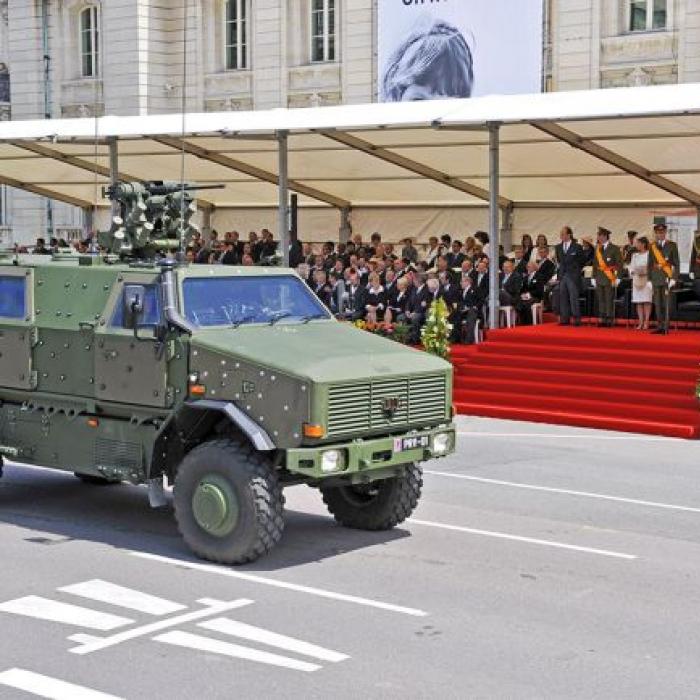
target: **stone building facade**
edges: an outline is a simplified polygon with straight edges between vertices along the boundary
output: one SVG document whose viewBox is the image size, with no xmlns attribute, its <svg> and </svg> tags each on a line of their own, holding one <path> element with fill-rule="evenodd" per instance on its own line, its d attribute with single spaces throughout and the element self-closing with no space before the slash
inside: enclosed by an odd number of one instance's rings
<svg viewBox="0 0 700 700">
<path fill-rule="evenodd" d="M 183 105 L 190 111 L 244 110 L 370 102 L 376 99 L 377 9 L 375 0 L 0 0 L 0 118 L 26 119 L 92 116 L 96 114 L 132 115 L 181 111 Z M 545 0 L 544 84 L 548 90 L 569 90 L 629 85 L 700 81 L 700 0 Z M 80 231 L 84 213 L 71 207 L 13 190 L 0 198 L 0 227 L 11 227 L 16 241 L 48 234 L 69 235 Z"/>
</svg>

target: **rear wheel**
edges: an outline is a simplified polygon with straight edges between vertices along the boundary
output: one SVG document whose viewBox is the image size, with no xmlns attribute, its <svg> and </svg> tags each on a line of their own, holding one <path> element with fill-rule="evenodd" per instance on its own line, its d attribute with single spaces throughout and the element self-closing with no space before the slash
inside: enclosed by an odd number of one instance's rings
<svg viewBox="0 0 700 700">
<path fill-rule="evenodd" d="M 85 484 L 101 486 L 115 485 L 121 483 L 119 480 L 115 480 L 100 476 L 85 474 L 78 473 L 74 473 L 76 478 L 77 478 Z"/>
<path fill-rule="evenodd" d="M 346 527 L 357 529 L 376 531 L 391 529 L 410 517 L 417 505 L 420 498 L 422 485 L 422 468 L 415 464 L 407 464 L 400 476 L 359 485 L 351 485 L 329 488 L 320 487 L 324 502 L 337 522 Z"/>
<path fill-rule="evenodd" d="M 224 564 L 240 564 L 252 562 L 270 551 L 281 538 L 284 527 L 283 514 L 284 498 L 276 474 L 267 460 L 247 443 L 224 439 L 207 442 L 192 450 L 182 461 L 175 480 L 174 493 L 175 514 L 179 529 L 185 541 L 195 554 L 205 559 Z"/>
</svg>

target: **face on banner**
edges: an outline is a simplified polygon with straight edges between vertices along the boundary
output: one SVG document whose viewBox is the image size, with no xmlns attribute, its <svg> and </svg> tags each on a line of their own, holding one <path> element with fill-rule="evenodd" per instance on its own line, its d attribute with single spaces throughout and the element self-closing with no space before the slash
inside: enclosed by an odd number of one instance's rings
<svg viewBox="0 0 700 700">
<path fill-rule="evenodd" d="M 543 31 L 543 0 L 404 0 L 378 0 L 379 101 L 390 102 L 469 97 L 490 94 L 540 93 L 542 81 Z"/>
</svg>

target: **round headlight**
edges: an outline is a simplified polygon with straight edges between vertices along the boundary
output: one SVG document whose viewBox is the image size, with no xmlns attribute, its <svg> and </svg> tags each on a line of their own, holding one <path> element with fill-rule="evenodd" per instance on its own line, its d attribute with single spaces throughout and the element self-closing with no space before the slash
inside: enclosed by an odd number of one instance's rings
<svg viewBox="0 0 700 700">
<path fill-rule="evenodd" d="M 321 462 L 321 471 L 325 473 L 332 473 L 342 469 L 342 462 L 340 450 L 329 450 L 322 453 Z"/>
<path fill-rule="evenodd" d="M 438 455 L 441 454 L 445 454 L 448 450 L 450 446 L 450 435 L 447 433 L 439 433 L 433 437 L 433 453 Z"/>
</svg>

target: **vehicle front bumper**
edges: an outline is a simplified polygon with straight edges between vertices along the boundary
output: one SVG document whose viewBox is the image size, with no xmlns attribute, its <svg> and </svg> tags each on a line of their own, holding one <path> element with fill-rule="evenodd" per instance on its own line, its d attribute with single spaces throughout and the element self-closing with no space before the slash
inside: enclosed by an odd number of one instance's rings
<svg viewBox="0 0 700 700">
<path fill-rule="evenodd" d="M 447 424 L 424 430 L 413 431 L 403 434 L 376 438 L 358 439 L 347 442 L 286 450 L 286 469 L 291 473 L 312 480 L 322 480 L 341 477 L 349 480 L 355 484 L 394 476 L 401 472 L 400 467 L 408 463 L 419 462 L 447 456 L 455 451 L 456 433 L 454 424 Z M 323 454 L 330 450 L 339 450 L 343 457 L 342 468 L 332 472 L 324 472 L 321 467 Z M 427 436 L 429 446 L 410 449 L 398 449 L 405 439 L 418 439 Z M 447 435 L 449 440 L 447 449 L 437 454 L 433 447 L 437 435 Z"/>
</svg>

